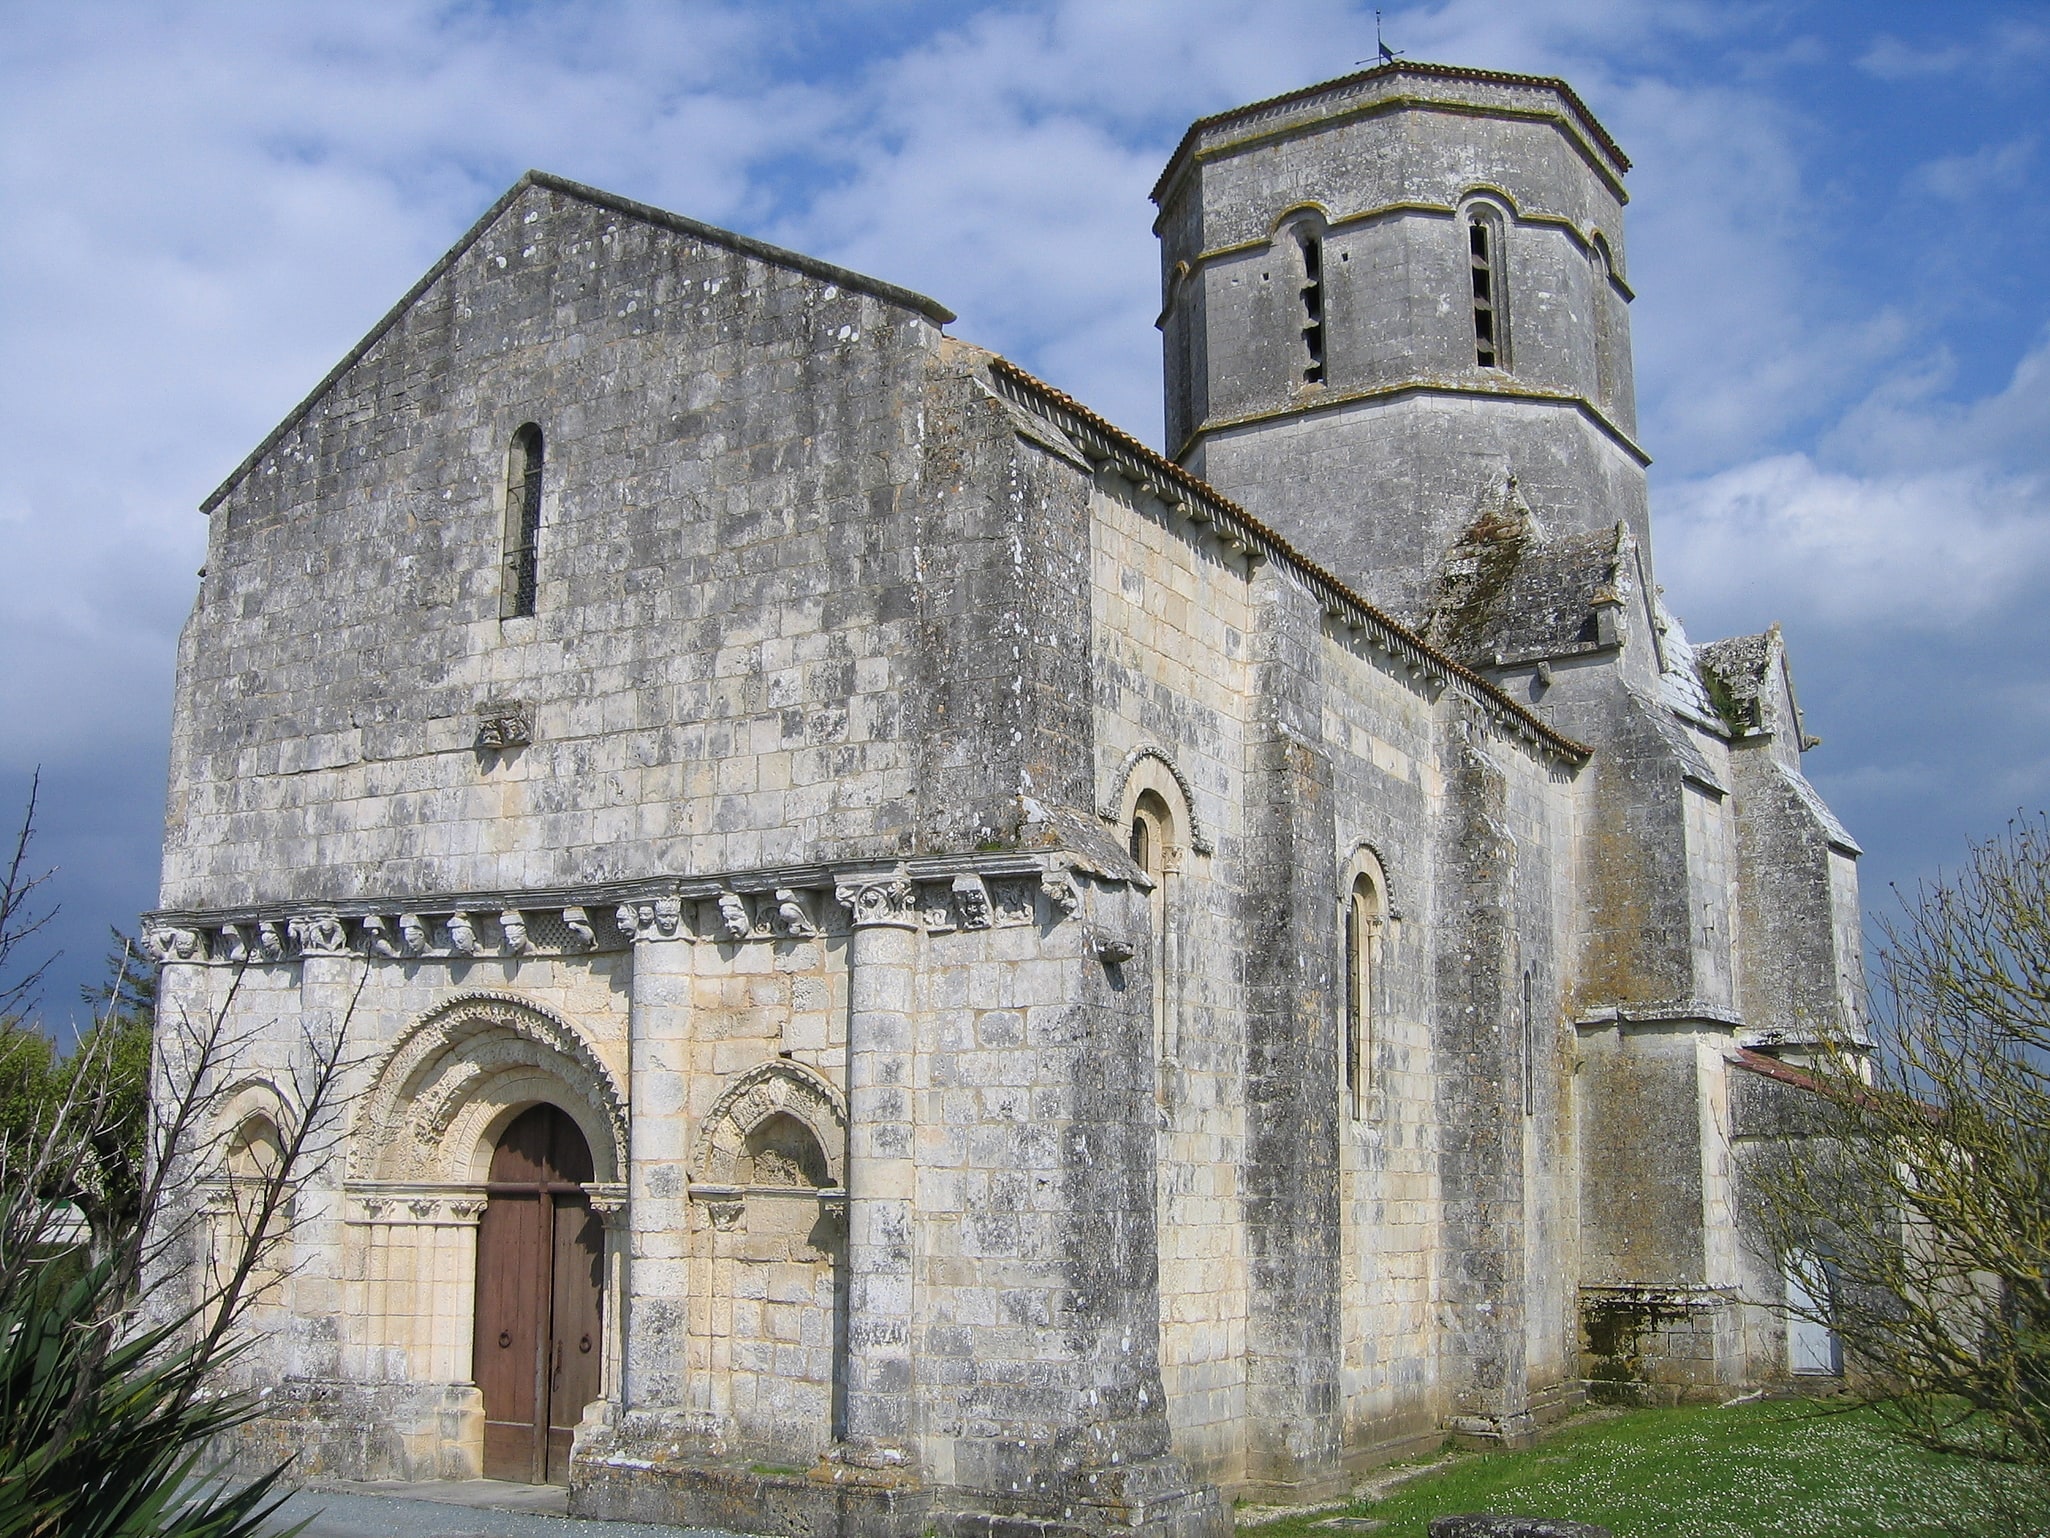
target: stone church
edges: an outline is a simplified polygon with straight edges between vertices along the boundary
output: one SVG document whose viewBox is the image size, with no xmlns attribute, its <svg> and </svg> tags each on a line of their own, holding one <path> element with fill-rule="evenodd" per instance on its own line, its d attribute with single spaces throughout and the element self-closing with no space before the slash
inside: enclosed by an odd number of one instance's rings
<svg viewBox="0 0 2050 1538">
<path fill-rule="evenodd" d="M 944 306 L 881 281 L 538 172 L 514 185 L 212 495 L 206 572 L 180 648 L 161 907 L 148 921 L 167 1014 L 223 1018 L 242 1047 L 188 1197 L 203 1213 L 225 1170 L 277 1140 L 308 1031 L 346 1033 L 351 1078 L 326 1160 L 297 1172 L 290 1239 L 268 1274 L 246 1370 L 269 1394 L 255 1445 L 298 1453 L 302 1475 L 567 1481 L 572 1510 L 797 1535 L 1218 1535 L 1235 1497 L 1308 1499 L 1449 1435 L 1513 1445 L 1597 1393 L 1680 1400 L 1776 1382 L 1801 1366 L 1746 1188 L 1747 1095 L 1859 1021 L 1858 849 L 1803 776 L 1804 728 L 1779 632 L 1695 646 L 1661 601 L 1633 398 L 1623 152 L 1560 80 L 1398 62 L 1200 120 L 1158 180 L 1166 446 L 1158 453 L 1007 360 L 947 335 Z M 195 1289 L 209 1270 L 204 1224 L 181 1261 Z"/>
</svg>

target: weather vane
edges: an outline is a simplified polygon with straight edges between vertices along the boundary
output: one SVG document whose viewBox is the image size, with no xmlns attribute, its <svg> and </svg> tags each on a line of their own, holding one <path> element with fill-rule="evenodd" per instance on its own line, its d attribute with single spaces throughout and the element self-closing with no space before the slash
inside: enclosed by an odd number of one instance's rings
<svg viewBox="0 0 2050 1538">
<path fill-rule="evenodd" d="M 1389 47 L 1382 36 L 1382 12 L 1377 9 L 1375 13 L 1376 21 L 1376 37 L 1378 58 L 1381 64 L 1393 64 L 1402 56 L 1400 52 Z"/>
</svg>

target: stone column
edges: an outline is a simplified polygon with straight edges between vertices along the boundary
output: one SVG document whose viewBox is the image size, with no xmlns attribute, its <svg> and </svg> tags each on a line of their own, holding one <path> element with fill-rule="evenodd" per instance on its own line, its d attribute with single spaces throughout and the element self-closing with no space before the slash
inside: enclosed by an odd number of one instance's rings
<svg viewBox="0 0 2050 1538">
<path fill-rule="evenodd" d="M 311 1068 L 313 1050 L 333 1050 L 339 1032 L 360 1033 L 364 1026 L 348 1019 L 365 962 L 349 952 L 344 924 L 334 914 L 314 914 L 291 918 L 287 928 L 300 953 L 300 1030 L 291 1036 L 291 1073 L 301 1079 Z M 349 1307 L 343 1261 L 345 1217 L 341 1193 L 345 1160 L 315 1160 L 295 1173 L 292 1214 L 296 1272 L 293 1282 L 294 1305 L 303 1317 L 347 1317 Z M 338 1338 L 305 1359 L 311 1375 L 339 1371 L 342 1341 Z M 336 1131 L 345 1097 L 337 1096 L 329 1111 L 328 1132 Z"/>
<path fill-rule="evenodd" d="M 912 1343 L 915 1179 L 914 1108 L 914 1010 L 920 936 L 914 888 L 905 868 L 887 875 L 841 878 L 835 895 L 850 910 L 848 1090 L 848 1319 L 844 1438 L 857 1461 L 910 1462 L 914 1429 Z"/>
<path fill-rule="evenodd" d="M 633 1240 L 627 1219 L 630 1211 L 626 1183 L 594 1183 L 585 1187 L 590 1206 L 604 1225 L 601 1349 L 601 1401 L 609 1407 L 623 1403 L 625 1288 L 626 1257 Z"/>
<path fill-rule="evenodd" d="M 629 1157 L 623 1212 L 604 1212 L 607 1237 L 607 1307 L 614 1322 L 605 1329 L 608 1353 L 618 1341 L 619 1361 L 606 1364 L 607 1397 L 629 1409 L 683 1404 L 692 1280 L 686 1246 L 689 1226 L 687 1175 L 693 945 L 679 899 L 673 897 L 622 906 L 615 915 L 619 929 L 634 942 L 630 1000 Z"/>
</svg>

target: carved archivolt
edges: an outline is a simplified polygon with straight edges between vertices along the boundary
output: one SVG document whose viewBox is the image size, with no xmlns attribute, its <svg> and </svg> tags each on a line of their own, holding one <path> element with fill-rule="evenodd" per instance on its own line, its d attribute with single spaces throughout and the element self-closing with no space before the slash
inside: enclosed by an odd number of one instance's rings
<svg viewBox="0 0 2050 1538">
<path fill-rule="evenodd" d="M 688 1175 L 693 1185 L 729 1189 L 742 1184 L 739 1165 L 754 1129 L 778 1114 L 792 1116 L 811 1132 L 825 1156 L 832 1187 L 845 1188 L 846 1111 L 838 1090 L 818 1072 L 790 1060 L 776 1059 L 758 1065 L 737 1076 L 704 1120 L 692 1152 Z"/>
<path fill-rule="evenodd" d="M 472 992 L 436 1009 L 404 1034 L 385 1059 L 359 1114 L 353 1143 L 357 1178 L 423 1182 L 481 1180 L 492 1138 L 513 1112 L 543 1100 L 557 1105 L 580 1126 L 592 1150 L 597 1181 L 618 1181 L 626 1167 L 627 1129 L 625 1099 L 611 1071 L 579 1031 L 549 1010 L 509 995 Z"/>
<path fill-rule="evenodd" d="M 1182 811 L 1187 818 L 1189 847 L 1199 854 L 1211 855 L 1215 846 L 1196 813 L 1194 793 L 1186 777 L 1165 750 L 1155 745 L 1147 744 L 1133 749 L 1125 756 L 1113 778 L 1109 791 L 1099 809 L 1099 816 L 1116 824 L 1124 815 L 1128 789 L 1135 775 L 1142 772 L 1142 766 L 1157 764 L 1171 779 L 1179 794 Z"/>
</svg>

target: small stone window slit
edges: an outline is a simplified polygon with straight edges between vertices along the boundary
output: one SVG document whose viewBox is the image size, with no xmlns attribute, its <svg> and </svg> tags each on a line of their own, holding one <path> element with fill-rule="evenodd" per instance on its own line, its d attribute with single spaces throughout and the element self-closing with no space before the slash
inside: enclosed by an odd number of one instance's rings
<svg viewBox="0 0 2050 1538">
<path fill-rule="evenodd" d="M 1483 217 L 1470 218 L 1468 226 L 1476 357 L 1478 366 L 1492 368 L 1499 366 L 1498 287 L 1494 246 L 1490 225 Z"/>
<path fill-rule="evenodd" d="M 509 452 L 501 582 L 501 618 L 531 617 L 536 611 L 538 595 L 538 562 L 545 448 L 540 427 L 528 422 L 515 432 Z"/>
<path fill-rule="evenodd" d="M 1301 311 L 1301 333 L 1304 356 L 1302 375 L 1303 383 L 1318 384 L 1325 382 L 1325 323 L 1321 240 L 1312 229 L 1298 228 L 1296 238 L 1301 254 L 1303 278 L 1300 291 Z"/>
</svg>

